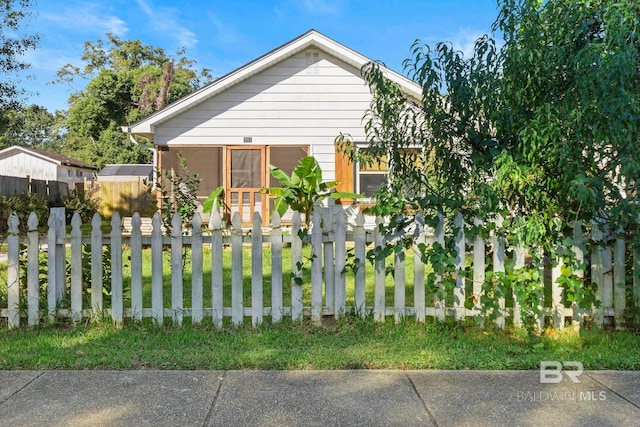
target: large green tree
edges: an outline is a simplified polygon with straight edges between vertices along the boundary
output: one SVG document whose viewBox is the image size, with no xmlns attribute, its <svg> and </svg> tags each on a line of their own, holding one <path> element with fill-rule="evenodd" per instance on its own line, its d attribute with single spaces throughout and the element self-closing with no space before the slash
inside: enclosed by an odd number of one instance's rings
<svg viewBox="0 0 640 427">
<path fill-rule="evenodd" d="M 146 163 L 150 158 L 150 152 L 142 146 L 132 144 L 127 135 L 119 131 L 120 126 L 134 122 L 162 108 L 169 103 L 195 90 L 211 78 L 207 69 L 196 70 L 194 61 L 186 58 L 183 51 L 179 51 L 176 58 L 168 56 L 163 49 L 145 45 L 138 41 L 123 40 L 108 33 L 105 40 L 85 43 L 81 67 L 69 64 L 63 67 L 58 73 L 58 82 L 72 82 L 78 78 L 89 82 L 84 89 L 72 95 L 69 101 L 70 106 L 66 123 L 69 132 L 65 148 L 67 152 L 98 166 L 108 163 Z"/>
<path fill-rule="evenodd" d="M 0 111 L 0 149 L 9 146 L 16 145 L 20 145 L 52 151 L 59 151 L 64 137 L 61 124 L 62 122 L 61 117 L 57 117 L 42 106 L 32 105 L 27 107 L 11 109 Z"/>
<path fill-rule="evenodd" d="M 623 227 L 639 248 L 638 222 L 640 205 L 636 186 L 640 173 L 640 2 L 627 0 L 498 0 L 498 17 L 492 29 L 502 40 L 488 35 L 476 41 L 473 57 L 467 58 L 446 41 L 430 46 L 416 42 L 405 65 L 407 73 L 423 87 L 421 100 L 408 99 L 398 86 L 387 79 L 377 63 L 368 64 L 362 71 L 372 90 L 373 100 L 365 119 L 369 148 L 358 152 L 346 135 L 338 138 L 356 161 L 370 163 L 385 157 L 390 165 L 389 183 L 377 193 L 376 213 L 390 217 L 388 228 L 408 237 L 389 243 L 383 251 L 373 251 L 371 256 L 382 257 L 412 241 L 406 232 L 422 211 L 432 227 L 437 225 L 437 211 L 449 217 L 461 211 L 470 225 L 477 215 L 488 220 L 485 225 L 466 226 L 466 235 L 494 233 L 527 250 L 532 259 L 523 269 L 507 262 L 504 272 L 487 271 L 480 295 L 469 296 L 463 303 L 470 309 L 479 300 L 488 313 L 497 314 L 501 298 L 517 297 L 525 325 L 533 327 L 541 315 L 543 276 L 539 274 L 546 254 L 564 259 L 559 282 L 564 288 L 564 297 L 586 309 L 596 303 L 596 289 L 603 283 L 583 283 L 579 276 L 588 274 L 574 247 L 585 249 L 582 239 L 573 240 L 574 224 L 617 232 Z M 418 245 L 424 261 L 430 262 L 434 270 L 427 282 L 439 299 L 452 298 L 460 273 L 455 266 L 455 237 L 460 230 L 448 220 L 443 244 Z M 599 243 L 587 240 L 587 247 Z"/>
<path fill-rule="evenodd" d="M 38 46 L 39 35 L 26 33 L 23 31 L 24 22 L 30 15 L 30 9 L 33 3 L 31 0 L 0 0 L 0 109 L 17 108 L 21 105 L 21 98 L 25 91 L 20 85 L 19 73 L 29 67 L 29 63 L 24 60 L 24 54 Z"/>
<path fill-rule="evenodd" d="M 362 70 L 375 96 L 367 116 L 369 149 L 361 154 L 351 152 L 360 162 L 371 162 L 383 155 L 388 156 L 392 167 L 388 186 L 380 190 L 378 209 L 383 212 L 404 207 L 462 210 L 470 214 L 490 215 L 501 211 L 505 216 L 521 219 L 522 238 L 546 238 L 549 242 L 559 236 L 560 228 L 574 220 L 601 220 L 604 215 L 608 221 L 633 227 L 638 216 L 637 179 L 640 174 L 640 5 L 637 1 L 585 0 L 500 0 L 493 30 L 502 40 L 487 36 L 477 40 L 473 57 L 467 58 L 446 41 L 430 46 L 416 42 L 412 49 L 412 58 L 405 61 L 405 70 L 423 89 L 422 99 L 417 102 L 406 98 L 397 85 L 387 80 L 377 63 L 370 64 Z"/>
</svg>

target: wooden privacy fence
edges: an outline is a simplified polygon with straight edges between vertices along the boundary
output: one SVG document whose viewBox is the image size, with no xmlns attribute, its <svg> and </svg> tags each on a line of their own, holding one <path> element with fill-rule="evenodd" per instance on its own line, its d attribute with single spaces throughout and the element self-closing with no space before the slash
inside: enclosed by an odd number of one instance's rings
<svg viewBox="0 0 640 427">
<path fill-rule="evenodd" d="M 59 202 L 63 196 L 67 195 L 69 191 L 69 183 L 60 181 L 53 181 L 33 179 L 29 177 L 22 177 L 4 176 L 0 175 L 0 196 L 4 196 L 9 197 L 26 193 L 37 194 L 50 202 Z"/>
<path fill-rule="evenodd" d="M 90 192 L 93 197 L 100 201 L 98 208 L 98 212 L 103 216 L 109 218 L 116 212 L 123 216 L 132 216 L 136 211 L 143 215 L 153 215 L 157 208 L 157 204 L 156 193 L 149 193 L 147 184 L 143 180 L 139 179 L 134 181 L 85 181 L 85 189 Z"/>
<path fill-rule="evenodd" d="M 313 214 L 311 230 L 304 243 L 299 236 L 300 216 L 295 212 L 291 229 L 282 228 L 278 214 L 274 214 L 270 231 L 264 234 L 260 215 L 255 213 L 252 230 L 243 230 L 237 213 L 232 219 L 230 229 L 222 229 L 220 216 L 214 212 L 205 231 L 198 213 L 192 220 L 192 232 L 184 233 L 181 218 L 176 214 L 173 218 L 171 236 L 163 236 L 160 215 L 154 214 L 152 235 L 141 235 L 141 216 L 133 214 L 131 235 L 122 235 L 120 214 L 113 214 L 111 235 L 102 235 L 102 218 L 97 214 L 93 217 L 90 235 L 83 236 L 79 214 L 73 216 L 70 235 L 65 235 L 64 212 L 51 211 L 46 239 L 39 236 L 37 216 L 33 213 L 29 216 L 27 237 L 18 236 L 18 220 L 14 213 L 9 219 L 7 291 L 6 306 L 0 306 L 0 317 L 6 318 L 9 327 L 18 327 L 25 319 L 29 326 L 60 315 L 77 320 L 95 315 L 108 316 L 117 324 L 128 318 L 138 321 L 149 317 L 159 324 L 169 319 L 179 325 L 187 315 L 196 324 L 208 316 L 217 327 L 228 317 L 236 326 L 250 317 L 252 325 L 259 325 L 267 315 L 276 323 L 287 315 L 296 321 L 310 315 L 312 323 L 319 324 L 323 316 L 339 316 L 348 312 L 363 316 L 372 313 L 376 322 L 392 315 L 396 321 L 412 317 L 421 323 L 427 316 L 442 319 L 449 315 L 459 319 L 481 316 L 480 297 L 487 268 L 486 255 L 492 257 L 491 268 L 497 272 L 505 270 L 505 242 L 498 238 L 465 238 L 463 217 L 459 213 L 455 220 L 456 281 L 451 297 L 441 298 L 427 290 L 425 278 L 429 271 L 418 254 L 403 250 L 394 252 L 392 259 L 381 257 L 372 263 L 364 262 L 367 249 L 382 247 L 395 236 L 384 236 L 377 227 L 366 231 L 362 213 L 358 213 L 353 227 L 348 227 L 344 212 L 327 210 Z M 553 326 L 563 328 L 567 317 L 581 322 L 588 314 L 597 325 L 609 318 L 619 325 L 623 323 L 626 292 L 632 294 L 636 305 L 640 305 L 639 256 L 626 257 L 625 242 L 619 238 L 612 249 L 599 247 L 590 254 L 578 253 L 578 257 L 590 257 L 590 280 L 598 284 L 597 297 L 603 304 L 587 311 L 566 305 L 558 282 L 561 264 L 556 264 L 550 271 L 550 301 L 540 294 L 538 326 L 544 327 L 546 317 L 553 319 Z M 500 298 L 496 321 L 501 328 L 509 316 L 516 326 L 521 324 L 521 311 L 514 297 Z M 412 234 L 416 244 L 445 243 L 444 221 L 440 215 L 440 223 L 433 233 L 419 226 Z M 183 251 L 186 247 L 191 253 L 191 301 L 184 302 Z M 110 246 L 110 299 L 103 301 L 103 250 Z M 123 288 L 123 246 L 130 247 L 130 286 Z M 210 298 L 204 303 L 204 253 L 210 254 Z M 46 246 L 46 286 L 41 292 L 39 251 Z M 143 276 L 143 247 L 151 247 L 151 273 Z M 302 283 L 298 267 L 309 257 L 310 283 Z M 270 263 L 269 293 L 272 301 L 264 301 L 265 285 L 263 266 Z M 164 281 L 163 248 L 170 252 L 170 281 Z M 513 260 L 517 268 L 525 265 L 525 250 L 515 248 Z M 283 253 L 290 250 L 292 278 L 283 272 Z M 20 243 L 26 245 L 26 285 L 20 265 Z M 353 274 L 343 275 L 347 259 L 361 260 Z M 243 264 L 250 265 L 250 288 L 243 287 Z M 90 262 L 83 265 L 83 244 L 91 244 Z M 223 252 L 231 250 L 231 265 L 223 264 Z M 465 307 L 465 300 L 475 295 L 473 308 Z M 630 265 L 634 270 L 631 280 L 626 278 L 625 270 Z M 152 295 L 143 304 L 143 288 Z M 250 306 L 245 307 L 245 294 L 250 291 Z M 164 289 L 170 289 L 170 301 L 165 301 Z M 405 304 L 411 289 L 413 304 Z M 88 268 L 91 272 L 88 281 L 82 277 Z M 310 256 L 303 249 L 304 244 L 310 244 Z M 285 287 L 291 298 L 283 299 Z M 230 278 L 222 273 L 230 268 Z M 351 250 L 356 258 L 346 257 Z"/>
</svg>

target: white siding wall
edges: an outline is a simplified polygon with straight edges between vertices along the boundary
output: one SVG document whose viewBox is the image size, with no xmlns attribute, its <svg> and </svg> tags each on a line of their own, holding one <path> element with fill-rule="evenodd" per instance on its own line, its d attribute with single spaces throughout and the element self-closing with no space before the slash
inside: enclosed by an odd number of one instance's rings
<svg viewBox="0 0 640 427">
<path fill-rule="evenodd" d="M 0 175 L 21 177 L 25 177 L 29 176 L 34 179 L 45 180 L 58 180 L 56 164 L 28 154 L 21 152 L 4 157 L 0 157 Z"/>
<path fill-rule="evenodd" d="M 335 175 L 334 140 L 340 133 L 348 133 L 356 140 L 361 141 L 365 138 L 362 119 L 365 111 L 369 106 L 371 95 L 358 70 L 316 49 L 309 49 L 293 56 L 242 82 L 156 127 L 155 143 L 159 145 L 179 146 L 208 145 L 244 145 L 243 137 L 252 137 L 252 145 L 310 145 L 311 152 L 322 166 L 324 179 L 333 179 Z M 319 56 L 313 57 L 314 52 Z"/>
</svg>

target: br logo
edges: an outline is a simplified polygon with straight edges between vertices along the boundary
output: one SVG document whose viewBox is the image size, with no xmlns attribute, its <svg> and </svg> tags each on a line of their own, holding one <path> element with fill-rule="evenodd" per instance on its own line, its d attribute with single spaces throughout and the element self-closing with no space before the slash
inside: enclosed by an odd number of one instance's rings
<svg viewBox="0 0 640 427">
<path fill-rule="evenodd" d="M 561 383 L 564 374 L 575 383 L 580 383 L 579 377 L 583 372 L 583 365 L 581 362 L 573 361 L 566 361 L 562 362 L 554 361 L 540 361 L 540 383 Z M 576 368 L 567 370 L 562 368 Z"/>
</svg>

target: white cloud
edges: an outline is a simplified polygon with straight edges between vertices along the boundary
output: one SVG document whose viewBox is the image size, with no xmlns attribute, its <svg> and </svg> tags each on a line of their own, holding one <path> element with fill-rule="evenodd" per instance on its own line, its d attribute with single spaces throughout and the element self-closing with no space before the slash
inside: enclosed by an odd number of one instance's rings
<svg viewBox="0 0 640 427">
<path fill-rule="evenodd" d="M 138 5 L 142 11 L 147 16 L 149 25 L 155 32 L 165 34 L 174 38 L 178 47 L 191 48 L 195 46 L 198 42 L 196 34 L 184 26 L 179 24 L 175 17 L 178 12 L 176 9 L 163 7 L 152 7 L 144 0 L 137 0 Z"/>
<path fill-rule="evenodd" d="M 310 14 L 317 15 L 340 15 L 341 11 L 341 7 L 337 3 L 324 0 L 294 0 L 294 4 L 305 12 Z"/>
<path fill-rule="evenodd" d="M 101 35 L 108 32 L 120 37 L 124 36 L 129 30 L 125 21 L 114 15 L 108 13 L 96 4 L 79 3 L 65 9 L 57 13 L 51 13 L 41 14 L 41 17 L 54 24 L 59 28 L 90 31 Z"/>
<path fill-rule="evenodd" d="M 452 33 L 442 36 L 442 38 L 428 37 L 421 39 L 428 44 L 433 45 L 438 42 L 445 41 L 451 42 L 455 50 L 462 52 L 466 60 L 473 56 L 475 44 L 477 40 L 485 35 L 487 33 L 481 31 L 466 29 L 458 29 L 457 33 Z M 497 43 L 497 48 L 499 48 L 501 44 Z"/>
</svg>

